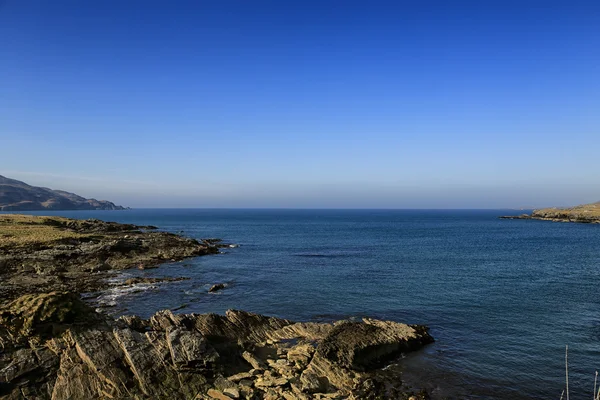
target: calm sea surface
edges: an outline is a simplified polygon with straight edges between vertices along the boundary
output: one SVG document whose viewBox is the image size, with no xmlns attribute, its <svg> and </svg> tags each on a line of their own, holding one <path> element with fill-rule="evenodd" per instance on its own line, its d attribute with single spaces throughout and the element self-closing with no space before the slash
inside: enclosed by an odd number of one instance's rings
<svg viewBox="0 0 600 400">
<path fill-rule="evenodd" d="M 423 210 L 263 210 L 143 209 L 117 212 L 90 211 L 41 213 L 157 226 L 161 229 L 197 238 L 217 237 L 241 246 L 224 250 L 223 254 L 192 259 L 166 265 L 156 270 L 126 272 L 131 275 L 166 276 L 187 276 L 192 280 L 158 285 L 137 293 L 116 292 L 102 299 L 115 305 L 107 310 L 113 314 L 132 313 L 147 316 L 162 308 L 180 308 L 180 312 L 224 312 L 228 307 L 299 320 L 326 320 L 365 316 L 429 325 L 437 342 L 403 360 L 407 380 L 426 386 L 438 398 L 522 398 L 559 399 L 564 385 L 564 347 L 569 345 L 571 399 L 591 399 L 595 370 L 600 368 L 600 225 L 573 224 L 518 220 L 500 220 L 496 216 L 512 213 L 504 210 Z M 216 282 L 230 283 L 229 288 L 217 294 L 208 294 L 207 289 Z"/>
</svg>

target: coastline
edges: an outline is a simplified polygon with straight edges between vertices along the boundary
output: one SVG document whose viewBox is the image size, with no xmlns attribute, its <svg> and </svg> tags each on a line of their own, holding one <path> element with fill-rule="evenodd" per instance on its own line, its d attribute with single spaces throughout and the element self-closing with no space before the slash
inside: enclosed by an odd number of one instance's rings
<svg viewBox="0 0 600 400">
<path fill-rule="evenodd" d="M 215 239 L 198 241 L 163 232 L 156 232 L 154 227 L 52 217 L 8 216 L 3 214 L 0 218 L 0 272 L 3 300 L 0 304 L 0 395 L 15 398 L 24 395 L 41 399 L 96 398 L 107 396 L 117 398 L 162 397 L 209 399 L 223 399 L 396 398 L 426 399 L 427 393 L 416 393 L 403 385 L 400 375 L 384 367 L 404 353 L 418 349 L 433 341 L 427 327 L 365 318 L 361 321 L 338 321 L 331 323 L 300 323 L 230 309 L 224 316 L 213 314 L 174 314 L 170 311 L 160 311 L 147 320 L 134 316 L 125 316 L 115 320 L 94 310 L 80 298 L 80 294 L 92 290 L 102 291 L 108 287 L 107 279 L 120 271 L 132 268 L 151 268 L 168 261 L 217 253 L 222 245 Z"/>
<path fill-rule="evenodd" d="M 182 260 L 186 258 L 219 253 L 219 248 L 226 246 L 217 239 L 206 239 L 198 241 L 169 233 L 157 231 L 156 227 L 100 221 L 96 219 L 78 220 L 60 217 L 32 216 L 17 214 L 1 214 L 0 219 L 0 278 L 2 282 L 0 289 L 0 302 L 6 302 L 24 294 L 63 291 L 78 293 L 93 292 L 105 290 L 109 287 L 108 279 L 127 269 L 152 269 L 165 262 Z"/>
<path fill-rule="evenodd" d="M 600 203 L 592 203 L 569 208 L 548 208 L 533 210 L 531 214 L 524 214 L 513 216 L 500 216 L 501 219 L 514 219 L 539 220 L 557 222 L 589 223 L 593 224 L 600 223 Z"/>
</svg>

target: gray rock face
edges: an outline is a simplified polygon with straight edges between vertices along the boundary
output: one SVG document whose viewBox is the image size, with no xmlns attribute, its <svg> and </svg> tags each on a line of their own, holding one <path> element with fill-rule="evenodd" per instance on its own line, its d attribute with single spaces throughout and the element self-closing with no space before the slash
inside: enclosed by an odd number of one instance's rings
<svg viewBox="0 0 600 400">
<path fill-rule="evenodd" d="M 0 309 L 0 397 L 8 399 L 144 399 L 155 398 L 188 399 L 295 399 L 330 398 L 334 399 L 405 398 L 412 394 L 403 388 L 398 375 L 381 383 L 380 370 L 373 368 L 405 351 L 414 350 L 432 341 L 425 327 L 366 319 L 362 323 L 350 322 L 304 324 L 240 311 L 229 310 L 225 316 L 210 314 L 189 314 L 175 315 L 168 311 L 159 312 L 148 320 L 132 317 L 123 317 L 115 321 L 104 319 L 72 295 L 56 292 L 37 296 L 28 295 Z M 48 331 L 48 324 L 55 328 Z"/>
</svg>

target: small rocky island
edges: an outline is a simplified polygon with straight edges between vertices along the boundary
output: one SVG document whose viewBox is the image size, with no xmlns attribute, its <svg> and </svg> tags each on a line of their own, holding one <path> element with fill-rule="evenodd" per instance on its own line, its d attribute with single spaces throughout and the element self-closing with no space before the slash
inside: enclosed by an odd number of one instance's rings
<svg viewBox="0 0 600 400">
<path fill-rule="evenodd" d="M 158 312 L 148 319 L 126 315 L 115 320 L 99 312 L 81 299 L 80 293 L 107 288 L 106 278 L 116 271 L 129 268 L 152 267 L 167 261 L 216 253 L 221 245 L 217 239 L 197 241 L 145 227 L 92 220 L 84 221 L 53 217 L 35 217 L 19 215 L 0 215 L 0 399 L 90 399 L 259 399 L 282 400 L 335 399 L 426 399 L 426 392 L 416 393 L 403 385 L 396 360 L 404 353 L 416 350 L 433 341 L 426 327 L 372 319 L 338 321 L 329 323 L 297 322 L 230 309 L 225 315 L 207 314 L 174 314 L 168 310 Z"/>
<path fill-rule="evenodd" d="M 558 222 L 596 223 L 600 223 L 600 202 L 587 204 L 569 208 L 546 208 L 532 211 L 532 214 L 523 214 L 515 216 L 501 216 L 502 219 L 523 219 L 544 220 Z"/>
</svg>

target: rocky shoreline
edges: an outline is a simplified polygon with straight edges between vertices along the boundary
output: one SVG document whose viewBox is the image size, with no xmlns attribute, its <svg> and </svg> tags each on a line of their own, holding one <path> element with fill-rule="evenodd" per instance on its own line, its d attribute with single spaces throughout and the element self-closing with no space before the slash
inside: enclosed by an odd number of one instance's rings
<svg viewBox="0 0 600 400">
<path fill-rule="evenodd" d="M 79 220 L 57 217 L 41 217 L 12 214 L 2 214 L 0 220 L 0 302 L 7 302 L 26 293 L 42 293 L 52 291 L 66 291 L 75 293 L 96 292 L 109 288 L 108 279 L 120 271 L 133 268 L 144 269 L 153 268 L 165 262 L 178 261 L 186 258 L 218 253 L 220 248 L 225 246 L 217 239 L 206 239 L 199 241 L 165 232 L 158 232 L 154 226 L 140 226 L 95 220 Z"/>
<path fill-rule="evenodd" d="M 535 210 L 530 214 L 523 214 L 515 216 L 501 216 L 500 219 L 515 219 L 536 220 L 540 220 L 556 222 L 594 223 L 600 223 L 600 203 L 593 203 L 570 208 L 548 208 Z"/>
<path fill-rule="evenodd" d="M 160 398 L 183 399 L 281 399 L 292 400 L 325 399 L 427 399 L 426 393 L 415 393 L 402 385 L 401 377 L 390 368 L 380 369 L 402 354 L 419 348 L 433 341 L 426 327 L 369 319 L 361 321 L 338 321 L 334 323 L 301 323 L 239 311 L 229 310 L 225 316 L 210 314 L 176 314 L 162 310 L 146 320 L 132 315 L 111 320 L 93 310 L 72 293 L 53 292 L 48 294 L 26 295 L 0 309 L 0 395 L 4 399 L 155 399 Z"/>
<path fill-rule="evenodd" d="M 328 323 L 302 323 L 230 309 L 225 315 L 207 314 L 175 314 L 168 310 L 158 312 L 147 320 L 136 316 L 108 317 L 81 300 L 80 293 L 105 290 L 108 286 L 107 279 L 119 271 L 130 268 L 151 268 L 165 262 L 218 252 L 222 244 L 216 239 L 197 241 L 145 227 L 92 220 L 82 221 L 63 218 L 0 215 L 0 368 L 0 398 L 7 399 L 222 399 L 306 400 L 311 399 L 428 399 L 426 392 L 416 393 L 402 383 L 402 376 L 394 362 L 405 353 L 416 350 L 433 341 L 427 327 L 365 318 L 361 321 L 345 320 Z M 133 278 L 128 284 L 174 281 L 186 278 Z"/>
</svg>

